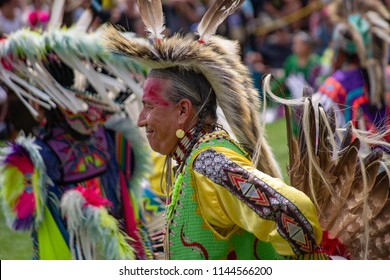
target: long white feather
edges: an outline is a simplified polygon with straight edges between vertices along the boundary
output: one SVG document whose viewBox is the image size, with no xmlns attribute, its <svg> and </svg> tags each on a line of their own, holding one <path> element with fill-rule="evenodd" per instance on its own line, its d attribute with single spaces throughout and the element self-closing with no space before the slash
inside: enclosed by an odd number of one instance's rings
<svg viewBox="0 0 390 280">
<path fill-rule="evenodd" d="M 390 26 L 388 22 L 382 18 L 379 14 L 373 11 L 368 11 L 366 14 L 368 20 L 373 24 L 378 27 L 380 27 L 386 30 L 389 30 Z"/>
<path fill-rule="evenodd" d="M 137 4 L 138 4 L 141 17 L 145 25 L 146 29 L 150 34 L 149 37 L 154 40 L 155 39 L 160 39 L 163 37 L 162 33 L 165 29 L 164 24 L 164 19 L 161 0 L 137 0 Z"/>
<path fill-rule="evenodd" d="M 387 33 L 384 29 L 376 27 L 372 27 L 372 29 L 373 33 L 374 33 L 380 38 L 385 41 L 389 44 L 390 44 L 390 34 L 388 30 Z"/>
<path fill-rule="evenodd" d="M 90 9 L 85 9 L 76 23 L 75 28 L 75 29 L 79 30 L 86 33 L 91 24 L 93 20 L 93 14 L 91 10 Z"/>
<path fill-rule="evenodd" d="M 141 87 L 135 80 L 128 76 L 128 73 L 120 68 L 114 66 L 107 62 L 105 62 L 105 65 L 109 71 L 115 75 L 123 80 L 127 85 L 136 95 L 139 101 L 140 100 L 141 100 L 142 93 L 142 89 Z"/>
<path fill-rule="evenodd" d="M 50 98 L 47 94 L 35 87 L 31 85 L 24 80 L 22 79 L 18 76 L 11 72 L 9 72 L 9 77 L 15 82 L 22 86 L 31 91 L 32 94 L 45 101 L 50 102 Z"/>
<path fill-rule="evenodd" d="M 6 83 L 6 85 L 10 87 L 18 97 L 20 100 L 26 107 L 34 117 L 37 117 L 39 115 L 37 111 L 25 100 L 19 90 L 6 73 L 6 70 L 5 72 L 1 66 L 0 68 L 0 73 L 2 77 L 2 81 Z"/>
<path fill-rule="evenodd" d="M 33 66 L 40 75 L 34 77 L 42 83 L 46 83 L 49 89 L 51 94 L 57 101 L 59 105 L 70 110 L 71 112 L 75 113 L 79 112 L 82 105 L 76 105 L 74 98 L 76 98 L 74 93 L 68 94 L 65 92 L 63 92 L 64 88 L 54 79 L 40 61 L 36 61 L 36 62 Z M 45 80 L 41 80 L 39 76 L 45 77 Z"/>
<path fill-rule="evenodd" d="M 65 4 L 65 0 L 55 0 L 53 3 L 50 13 L 50 19 L 47 28 L 49 30 L 60 28 L 63 18 Z"/>
</svg>

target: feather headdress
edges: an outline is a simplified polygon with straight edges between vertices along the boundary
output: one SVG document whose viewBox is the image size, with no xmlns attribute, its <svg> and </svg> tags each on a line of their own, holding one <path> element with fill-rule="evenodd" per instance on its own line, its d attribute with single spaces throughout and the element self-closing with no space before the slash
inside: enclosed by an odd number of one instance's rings
<svg viewBox="0 0 390 280">
<path fill-rule="evenodd" d="M 385 96 L 386 92 L 386 86 L 385 67 L 387 63 L 388 51 L 388 45 L 390 42 L 390 12 L 380 0 L 336 0 L 329 5 L 331 19 L 335 25 L 334 34 L 334 42 L 336 49 L 340 48 L 350 54 L 354 53 L 358 55 L 361 66 L 367 70 L 369 82 L 369 95 L 370 103 L 380 108 L 386 100 Z"/>
<path fill-rule="evenodd" d="M 221 21 L 236 10 L 243 1 L 229 1 L 217 0 L 210 8 L 200 22 L 198 29 L 199 41 L 175 35 L 169 38 L 162 38 L 161 33 L 153 32 L 161 29 L 161 20 L 154 21 L 150 20 L 150 1 L 138 1 L 141 10 L 146 12 L 140 14 L 148 30 L 153 30 L 151 38 L 155 39 L 149 44 L 126 38 L 113 27 L 107 27 L 104 34 L 107 48 L 112 52 L 121 54 L 137 61 L 151 68 L 166 68 L 175 66 L 184 69 L 189 69 L 202 74 L 209 81 L 215 92 L 218 104 L 221 108 L 233 132 L 237 139 L 252 156 L 258 140 L 260 138 L 260 154 L 262 158 L 258 166 L 261 171 L 276 177 L 281 177 L 280 172 L 260 127 L 258 114 L 260 106 L 258 93 L 254 87 L 248 70 L 243 64 L 240 57 L 238 43 L 213 35 Z M 155 8 L 159 11 L 155 6 L 161 5 L 161 1 L 152 1 Z M 158 12 L 157 17 L 161 18 Z"/>
<path fill-rule="evenodd" d="M 30 103 L 30 100 L 37 103 L 45 109 L 60 108 L 68 110 L 73 113 L 82 112 L 88 108 L 88 104 L 103 107 L 106 111 L 119 112 L 124 106 L 120 105 L 127 100 L 122 95 L 130 96 L 132 92 L 139 97 L 142 92 L 140 84 L 146 73 L 146 68 L 130 60 L 103 52 L 99 32 L 91 33 L 86 33 L 76 29 L 58 29 L 40 34 L 34 31 L 24 29 L 11 34 L 7 38 L 0 46 L 0 56 L 3 63 L 0 66 L 0 78 L 19 98 L 35 117 L 38 113 Z"/>
<path fill-rule="evenodd" d="M 99 31 L 92 33 L 86 33 L 92 20 L 91 11 L 87 8 L 74 27 L 67 29 L 60 29 L 66 2 L 68 12 L 70 7 L 75 8 L 83 3 L 79 1 L 71 0 L 57 0 L 52 7 L 50 21 L 45 32 L 40 32 L 23 29 L 10 34 L 0 44 L 0 80 L 6 84 L 19 98 L 23 104 L 27 107 L 33 116 L 37 116 L 39 112 L 32 106 L 30 101 L 37 103 L 42 107 L 48 110 L 59 107 L 74 113 L 86 111 L 89 105 L 99 106 L 108 111 L 117 112 L 127 108 L 123 104 L 132 93 L 140 98 L 142 91 L 140 84 L 144 79 L 146 72 L 146 68 L 128 59 L 110 54 L 103 51 Z"/>
</svg>

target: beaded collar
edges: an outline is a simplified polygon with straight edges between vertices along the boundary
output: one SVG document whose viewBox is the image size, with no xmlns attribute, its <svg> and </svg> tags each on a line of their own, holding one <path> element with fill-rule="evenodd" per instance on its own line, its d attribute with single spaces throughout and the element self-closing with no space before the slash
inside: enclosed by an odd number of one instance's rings
<svg viewBox="0 0 390 280">
<path fill-rule="evenodd" d="M 184 161 L 186 156 L 188 155 L 188 151 L 190 150 L 192 145 L 194 144 L 196 127 L 193 127 L 193 128 L 186 132 L 183 138 L 179 140 L 176 149 L 172 154 L 172 157 L 177 163 L 179 165 Z M 203 135 L 203 133 L 200 134 Z"/>
<path fill-rule="evenodd" d="M 196 131 L 196 127 L 193 128 L 186 132 L 184 137 L 179 141 L 175 150 L 172 154 L 172 158 L 176 161 L 178 165 L 181 165 L 188 155 L 189 151 L 191 150 L 201 142 L 205 141 L 210 137 L 214 137 L 209 133 L 207 133 L 206 129 L 202 128 L 199 134 L 195 135 Z M 228 139 L 233 142 L 239 147 L 241 148 L 245 155 L 249 157 L 247 153 L 239 143 L 229 137 L 227 132 L 223 130 L 223 128 L 219 126 L 215 126 L 213 131 L 219 131 L 217 138 L 224 138 Z"/>
</svg>

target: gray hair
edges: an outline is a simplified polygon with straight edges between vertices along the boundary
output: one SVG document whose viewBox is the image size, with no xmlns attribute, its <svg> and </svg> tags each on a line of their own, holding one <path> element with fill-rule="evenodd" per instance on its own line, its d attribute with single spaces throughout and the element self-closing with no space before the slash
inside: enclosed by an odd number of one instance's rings
<svg viewBox="0 0 390 280">
<path fill-rule="evenodd" d="M 156 69 L 152 69 L 148 75 L 148 77 L 153 77 L 171 81 L 171 86 L 172 90 L 166 98 L 171 102 L 175 104 L 185 98 L 189 99 L 197 111 L 199 119 L 198 124 L 200 125 L 205 124 L 206 119 L 211 121 L 211 124 L 215 124 L 217 120 L 217 113 L 216 115 L 217 106 L 215 93 L 207 79 L 200 73 L 194 71 L 176 67 L 169 67 L 171 68 Z"/>
</svg>

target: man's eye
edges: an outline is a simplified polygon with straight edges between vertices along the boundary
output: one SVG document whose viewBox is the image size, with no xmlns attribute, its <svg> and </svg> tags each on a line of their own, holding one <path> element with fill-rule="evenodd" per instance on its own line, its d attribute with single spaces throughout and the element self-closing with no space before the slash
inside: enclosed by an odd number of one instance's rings
<svg viewBox="0 0 390 280">
<path fill-rule="evenodd" d="M 144 104 L 144 108 L 147 110 L 150 110 L 154 108 L 154 106 L 150 104 Z"/>
</svg>

